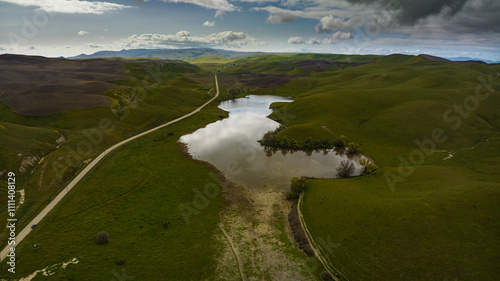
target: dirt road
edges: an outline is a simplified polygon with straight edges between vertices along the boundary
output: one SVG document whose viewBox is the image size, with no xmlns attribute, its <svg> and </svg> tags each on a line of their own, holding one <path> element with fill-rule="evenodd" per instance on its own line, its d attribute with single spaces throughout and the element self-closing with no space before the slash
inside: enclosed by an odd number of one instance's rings
<svg viewBox="0 0 500 281">
<path fill-rule="evenodd" d="M 31 226 L 37 224 L 59 203 L 78 182 L 108 154 L 123 145 L 129 142 L 158 130 L 187 118 L 197 113 L 219 96 L 219 87 L 217 77 L 215 74 L 216 95 L 204 104 L 193 111 L 176 119 L 144 132 L 136 135 L 114 145 L 103 152 L 90 163 L 59 193 L 57 197 L 52 200 L 24 229 L 21 232 L 17 233 L 16 240 L 16 247 L 32 230 Z M 0 253 L 0 261 L 3 261 L 7 256 L 11 246 L 7 245 Z"/>
</svg>

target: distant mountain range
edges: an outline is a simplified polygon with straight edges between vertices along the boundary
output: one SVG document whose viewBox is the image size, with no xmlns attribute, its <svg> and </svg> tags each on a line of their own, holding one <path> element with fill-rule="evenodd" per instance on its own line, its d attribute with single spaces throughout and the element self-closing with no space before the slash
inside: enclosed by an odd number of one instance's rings
<svg viewBox="0 0 500 281">
<path fill-rule="evenodd" d="M 192 48 L 190 49 L 133 49 L 117 51 L 100 51 L 89 55 L 83 54 L 72 57 L 68 57 L 68 59 L 79 59 L 102 58 L 116 57 L 127 58 L 148 58 L 171 59 L 173 60 L 178 59 L 182 59 L 198 57 L 208 57 L 237 58 L 256 56 L 268 54 L 275 54 L 277 53 L 255 52 L 242 52 L 219 49 L 203 48 Z M 421 55 L 429 60 L 436 61 L 454 63 L 473 62 L 482 63 L 480 62 L 491 63 L 500 63 L 500 61 L 483 60 L 469 57 L 462 57 L 444 58 L 427 55 Z"/>
<path fill-rule="evenodd" d="M 89 55 L 83 54 L 73 57 L 69 57 L 69 59 L 107 58 L 108 57 L 136 58 L 148 58 L 171 59 L 182 59 L 196 57 L 204 57 L 213 56 L 227 58 L 237 58 L 267 54 L 263 52 L 241 52 L 218 49 L 204 48 L 195 48 L 193 49 L 135 49 L 116 51 L 100 51 Z"/>
<path fill-rule="evenodd" d="M 452 58 L 448 58 L 448 60 L 455 61 L 482 61 L 489 64 L 498 63 L 500 63 L 500 61 L 496 61 L 480 59 L 476 58 L 466 57 L 454 57 Z"/>
</svg>

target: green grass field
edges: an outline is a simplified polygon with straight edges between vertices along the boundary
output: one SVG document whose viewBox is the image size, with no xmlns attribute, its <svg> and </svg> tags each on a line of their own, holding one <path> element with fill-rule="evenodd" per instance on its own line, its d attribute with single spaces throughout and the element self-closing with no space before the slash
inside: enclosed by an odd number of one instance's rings
<svg viewBox="0 0 500 281">
<path fill-rule="evenodd" d="M 306 223 L 315 239 L 329 237 L 341 247 L 332 251 L 322 249 L 332 264 L 351 280 L 496 280 L 500 263 L 499 225 L 500 213 L 500 162 L 499 117 L 500 95 L 498 91 L 488 93 L 488 88 L 499 89 L 498 66 L 471 64 L 454 65 L 428 62 L 420 57 L 394 55 L 357 67 L 314 74 L 308 77 L 297 79 L 278 89 L 257 91 L 263 94 L 274 94 L 296 97 L 294 102 L 280 107 L 270 116 L 289 127 L 278 134 L 298 140 L 344 135 L 360 143 L 362 152 L 374 159 L 381 169 L 374 175 L 342 180 L 334 179 L 311 180 L 309 189 L 305 192 L 302 209 Z M 421 151 L 416 143 L 431 139 L 434 132 L 440 136 L 431 151 Z M 468 110 L 461 113 L 452 111 L 455 103 Z M 396 184 L 392 184 L 388 172 L 399 177 Z M 476 98 L 476 88 L 481 85 L 479 96 L 482 100 Z M 443 161 L 451 152 L 452 158 Z"/>
<path fill-rule="evenodd" d="M 24 227 L 36 214 L 40 212 L 85 165 L 85 161 L 89 161 L 118 141 L 183 115 L 209 100 L 208 90 L 214 86 L 200 84 L 184 77 L 185 73 L 199 73 L 199 67 L 182 62 L 141 60 L 138 64 L 131 63 L 126 65 L 135 80 L 115 81 L 116 85 L 129 86 L 129 89 L 112 90 L 102 93 L 112 99 L 111 107 L 66 111 L 42 117 L 26 116 L 12 112 L 5 104 L 0 103 L 0 115 L 2 122 L 0 144 L 1 149 L 0 160 L 0 171 L 16 171 L 17 190 L 25 189 L 26 197 L 25 203 L 17 210 L 18 227 Z M 31 165 L 23 172 L 18 170 L 19 165 L 26 156 L 37 157 L 35 163 Z M 6 204 L 6 188 L 1 188 L 0 193 L 0 203 Z M 1 209 L 0 214 L 0 224 L 5 224 L 7 215 L 6 209 Z M 62 134 L 66 141 L 57 148 L 55 142 Z M 7 238 L 7 231 L 0 234 L 0 241 L 3 245 Z M 102 124 L 109 124 L 112 130 L 103 130 Z"/>
<path fill-rule="evenodd" d="M 170 61 L 128 60 L 126 67 L 134 80 L 112 82 L 130 88 L 110 90 L 102 94 L 111 97 L 111 107 L 62 112 L 44 117 L 29 117 L 14 113 L 0 103 L 0 131 L 9 130 L 9 137 L 0 137 L 0 163 L 11 163 L 1 169 L 10 169 L 20 162 L 19 155 L 49 155 L 30 171 L 18 175 L 18 189 L 26 188 L 26 201 L 18 210 L 19 226 L 25 225 L 83 168 L 83 161 L 93 158 L 118 141 L 189 112 L 209 99 L 208 92 L 213 86 L 207 78 L 211 70 L 218 69 L 223 74 L 237 73 L 302 75 L 275 89 L 250 89 L 249 94 L 269 94 L 293 97 L 295 102 L 273 104 L 274 112 L 270 117 L 288 127 L 277 135 L 297 140 L 335 138 L 341 135 L 360 144 L 362 152 L 374 160 L 380 169 L 376 174 L 346 179 L 312 179 L 304 193 L 301 209 L 307 226 L 325 258 L 349 280 L 496 280 L 500 263 L 500 154 L 500 93 L 499 65 L 430 63 L 421 57 L 394 55 L 385 57 L 305 54 L 263 56 L 220 61 L 217 57 L 191 60 L 200 66 Z M 187 158 L 177 141 L 180 136 L 226 116 L 214 103 L 190 118 L 127 144 L 110 155 L 82 180 L 55 209 L 35 229 L 18 248 L 18 271 L 14 276 L 6 272 L 5 262 L 0 277 L 23 277 L 50 266 L 54 275 L 44 277 L 40 272 L 34 280 L 83 280 L 108 280 L 122 276 L 134 276 L 136 280 L 218 280 L 217 267 L 223 246 L 216 238 L 226 205 L 221 196 L 216 172 L 206 164 Z M 305 258 L 288 239 L 283 218 L 278 216 L 274 221 L 283 251 L 301 263 L 300 271 L 310 271 L 316 276 L 323 270 L 315 258 Z M 103 137 L 88 154 L 71 154 L 84 141 L 94 142 L 100 129 Z M 337 64 L 321 71 L 312 71 L 309 62 L 333 60 L 349 64 Z M 108 245 L 96 245 L 96 234 L 104 229 L 110 236 Z M 220 192 L 205 200 L 196 200 L 208 185 Z M 194 206 L 196 210 L 187 224 L 179 206 Z M 110 120 L 115 130 L 102 131 L 99 123 L 104 119 Z M 424 143 L 435 137 L 430 151 L 420 149 L 417 143 Z M 61 269 L 61 264 L 74 258 L 80 263 Z M 58 149 L 55 143 L 61 134 L 67 139 Z M 5 223 L 6 211 L 0 209 L 0 224 Z M 6 199 L 6 188 L 0 190 L 1 201 Z M 260 268 L 251 262 L 243 270 Z M 260 272 L 246 272 L 251 276 L 265 276 Z M 230 97 L 221 88 L 221 99 Z M 126 264 L 116 265 L 117 259 L 124 259 Z M 3 232 L 0 241 L 4 244 L 7 234 Z M 456 104 L 470 110 L 458 111 Z"/>
<path fill-rule="evenodd" d="M 219 189 L 208 189 L 216 197 L 208 198 L 207 204 L 189 217 L 189 225 L 179 207 L 181 203 L 192 207 L 198 191 L 204 194 L 207 183 L 220 188 L 217 173 L 200 162 L 190 160 L 183 154 L 177 141 L 178 137 L 218 118 L 221 113 L 215 106 L 187 120 L 149 135 L 121 148 L 110 156 L 84 179 L 75 188 L 17 249 L 19 257 L 17 277 L 24 277 L 37 270 L 76 258 L 81 262 L 76 266 L 69 265 L 66 270 L 59 270 L 52 276 L 36 280 L 81 280 L 82 275 L 87 280 L 108 280 L 113 278 L 113 272 L 121 273 L 123 268 L 128 276 L 136 276 L 137 280 L 199 280 L 214 273 L 217 245 L 212 238 L 217 226 L 222 205 Z M 108 245 L 96 245 L 96 234 L 102 230 L 107 231 L 110 236 Z M 117 259 L 126 259 L 125 265 L 115 265 Z M 32 244 L 40 244 L 40 251 L 33 250 Z"/>
</svg>

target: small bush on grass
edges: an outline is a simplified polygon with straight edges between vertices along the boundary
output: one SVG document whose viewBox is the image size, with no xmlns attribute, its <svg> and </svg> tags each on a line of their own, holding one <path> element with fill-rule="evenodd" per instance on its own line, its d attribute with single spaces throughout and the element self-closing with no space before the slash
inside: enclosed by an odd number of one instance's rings
<svg viewBox="0 0 500 281">
<path fill-rule="evenodd" d="M 332 275 L 327 271 L 325 271 L 321 273 L 321 276 L 322 280 L 334 280 Z"/>
<path fill-rule="evenodd" d="M 107 244 L 109 241 L 109 235 L 106 231 L 102 231 L 97 234 L 97 244 Z"/>
</svg>

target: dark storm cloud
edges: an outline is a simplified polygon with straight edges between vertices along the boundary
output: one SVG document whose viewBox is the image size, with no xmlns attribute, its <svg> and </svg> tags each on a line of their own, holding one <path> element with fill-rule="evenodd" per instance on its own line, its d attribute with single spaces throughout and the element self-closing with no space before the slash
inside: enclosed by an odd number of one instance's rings
<svg viewBox="0 0 500 281">
<path fill-rule="evenodd" d="M 383 7 L 396 11 L 397 11 L 397 19 L 400 24 L 405 25 L 412 25 L 420 20 L 432 15 L 444 14 L 444 16 L 451 17 L 461 11 L 468 0 L 347 0 L 348 2 L 356 4 L 378 4 Z"/>
<path fill-rule="evenodd" d="M 500 32 L 500 1 L 496 0 L 469 0 L 461 12 L 453 20 L 457 25 L 462 26 L 471 30 L 477 30 Z"/>
</svg>

